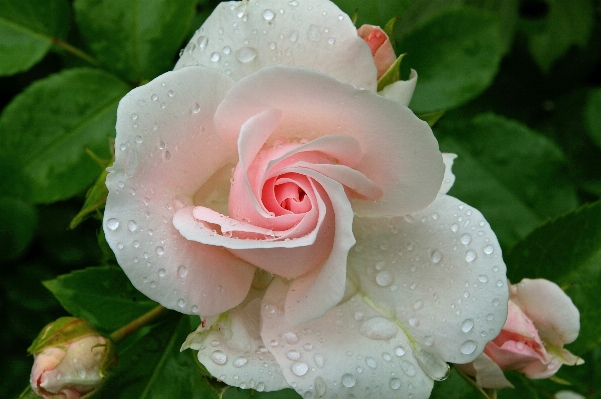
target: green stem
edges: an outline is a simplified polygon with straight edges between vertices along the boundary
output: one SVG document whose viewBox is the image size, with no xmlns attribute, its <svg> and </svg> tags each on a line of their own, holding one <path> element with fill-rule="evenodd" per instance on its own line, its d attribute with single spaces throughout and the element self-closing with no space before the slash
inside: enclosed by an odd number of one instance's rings
<svg viewBox="0 0 601 399">
<path fill-rule="evenodd" d="M 142 327 L 151 323 L 157 319 L 164 314 L 168 310 L 164 307 L 159 305 L 145 314 L 132 321 L 126 325 L 116 330 L 109 336 L 114 343 L 118 343 L 122 341 L 130 335 L 135 332 Z"/>
<path fill-rule="evenodd" d="M 101 64 L 96 59 L 89 55 L 85 53 L 81 50 L 53 36 L 52 41 L 53 43 L 64 50 L 70 53 L 91 64 L 96 67 L 101 67 Z"/>
</svg>

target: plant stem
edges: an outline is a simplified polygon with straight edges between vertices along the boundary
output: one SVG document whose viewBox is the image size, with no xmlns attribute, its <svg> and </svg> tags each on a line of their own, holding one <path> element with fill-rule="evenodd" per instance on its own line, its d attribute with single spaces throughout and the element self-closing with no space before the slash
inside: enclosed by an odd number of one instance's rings
<svg viewBox="0 0 601 399">
<path fill-rule="evenodd" d="M 118 343 L 122 341 L 130 335 L 135 332 L 142 327 L 151 323 L 157 319 L 164 314 L 168 310 L 164 307 L 159 305 L 145 314 L 132 321 L 126 325 L 118 329 L 111 333 L 109 337 L 114 343 Z"/>
<path fill-rule="evenodd" d="M 96 67 L 101 67 L 101 65 L 96 59 L 89 55 L 85 53 L 81 50 L 53 36 L 52 41 L 53 43 L 64 50 L 70 53 L 91 64 Z"/>
</svg>

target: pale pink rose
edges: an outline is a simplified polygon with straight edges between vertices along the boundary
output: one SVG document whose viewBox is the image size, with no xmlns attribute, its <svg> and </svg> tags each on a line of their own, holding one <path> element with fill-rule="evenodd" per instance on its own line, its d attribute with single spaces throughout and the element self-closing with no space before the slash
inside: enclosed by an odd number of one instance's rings
<svg viewBox="0 0 601 399">
<path fill-rule="evenodd" d="M 490 338 L 480 336 L 480 330 L 500 332 L 507 310 L 497 304 L 506 302 L 505 269 L 497 239 L 480 212 L 445 194 L 455 180 L 450 170 L 454 154 L 441 154 L 430 127 L 413 114 L 400 99 L 410 100 L 410 85 L 395 85 L 394 100 L 377 93 L 376 67 L 369 46 L 358 35 L 349 17 L 327 0 L 222 2 L 188 44 L 175 69 L 132 91 L 120 101 L 117 118 L 116 160 L 106 180 L 109 193 L 103 222 L 107 239 L 121 267 L 139 290 L 168 308 L 204 317 L 200 327 L 183 345 L 198 350 L 198 357 L 210 373 L 230 385 L 268 391 L 291 387 L 308 396 L 352 394 L 360 398 L 427 397 L 435 379 L 443 379 L 448 371 L 447 361 L 470 362 L 480 353 Z M 474 327 L 466 333 L 461 327 L 469 319 Z M 452 308 L 449 304 L 470 297 Z"/>
<path fill-rule="evenodd" d="M 104 379 L 100 371 L 101 364 L 104 359 L 107 348 L 105 338 L 98 335 L 90 335 L 56 346 L 49 347 L 36 354 L 31 374 L 31 387 L 37 395 L 47 399 L 77 399 L 102 385 Z"/>
<path fill-rule="evenodd" d="M 471 365 L 462 366 L 469 374 L 474 375 L 481 386 L 487 388 L 500 388 L 512 386 L 503 375 L 502 370 L 514 370 L 520 372 L 532 379 L 547 378 L 555 374 L 562 364 L 574 365 L 581 364 L 582 360 L 563 348 L 564 344 L 572 343 L 577 337 L 580 327 L 579 312 L 570 299 L 556 284 L 544 279 L 524 279 L 520 283 L 510 286 L 510 299 L 508 303 L 508 316 L 501 332 L 495 339 L 487 344 L 483 354 Z"/>
<path fill-rule="evenodd" d="M 362 25 L 357 32 L 360 37 L 365 40 L 370 48 L 378 73 L 377 77 L 379 78 L 393 65 L 396 60 L 396 56 L 393 48 L 388 36 L 379 26 L 367 25 Z"/>
</svg>

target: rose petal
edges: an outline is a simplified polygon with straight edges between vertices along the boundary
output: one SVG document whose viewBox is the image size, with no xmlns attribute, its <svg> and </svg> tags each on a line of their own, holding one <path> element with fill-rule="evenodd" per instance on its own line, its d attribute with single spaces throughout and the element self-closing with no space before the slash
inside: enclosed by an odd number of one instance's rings
<svg viewBox="0 0 601 399">
<path fill-rule="evenodd" d="M 263 344 L 260 334 L 260 312 L 262 292 L 252 289 L 245 302 L 230 310 L 225 317 L 221 317 L 208 331 L 191 333 L 182 349 L 190 348 L 198 351 L 198 359 L 207 369 L 211 374 L 229 385 L 245 388 L 251 388 L 261 391 L 267 391 L 280 390 L 289 387 L 283 376 L 279 365 Z"/>
<path fill-rule="evenodd" d="M 397 321 L 417 342 L 440 356 L 446 361 L 464 363 L 471 361 L 481 353 L 486 343 L 500 333 L 507 314 L 508 290 L 505 275 L 506 269 L 501 257 L 501 250 L 494 234 L 480 212 L 450 196 L 440 196 L 427 209 L 403 218 L 357 218 L 354 227 L 357 244 L 349 255 L 349 276 L 372 301 L 396 317 Z"/>
<path fill-rule="evenodd" d="M 104 219 L 104 224 L 107 241 L 115 253 L 117 260 L 136 288 L 146 295 L 167 307 L 184 313 L 217 314 L 233 307 L 245 299 L 255 268 L 222 248 L 204 245 L 186 239 L 171 225 L 176 209 L 186 205 L 191 205 L 196 192 L 225 166 L 236 162 L 235 148 L 222 141 L 215 133 L 212 117 L 218 104 L 233 82 L 216 71 L 199 67 L 190 67 L 162 75 L 146 85 L 133 90 L 120 101 L 117 121 L 116 160 L 107 178 L 109 192 Z M 206 151 L 206 142 L 211 142 L 211 151 Z"/>
<path fill-rule="evenodd" d="M 453 185 L 455 181 L 455 177 L 452 172 L 452 168 L 454 160 L 458 156 L 456 154 L 448 153 L 442 153 L 443 159 L 445 166 L 445 171 L 441 187 L 438 195 L 444 195 L 450 190 Z"/>
<path fill-rule="evenodd" d="M 544 341 L 561 348 L 565 343 L 571 343 L 577 338 L 580 328 L 579 312 L 571 300 L 560 287 L 550 281 L 543 279 L 524 279 L 519 283 L 512 286 L 511 298 L 534 323 L 540 336 Z"/>
<path fill-rule="evenodd" d="M 343 134 L 356 138 L 360 144 L 364 155 L 355 168 L 383 190 L 384 196 L 379 201 L 351 200 L 356 214 L 374 216 L 404 215 L 424 208 L 433 200 L 440 189 L 445 167 L 437 143 L 427 123 L 420 120 L 406 107 L 365 90 L 359 90 L 341 83 L 326 75 L 300 68 L 281 66 L 269 66 L 237 82 L 220 105 L 215 116 L 215 122 L 225 141 L 236 143 L 242 125 L 251 117 L 272 108 L 282 111 L 282 119 L 272 137 L 283 136 L 293 140 L 297 137 L 313 140 L 321 136 Z"/>
<path fill-rule="evenodd" d="M 301 5 L 296 1 L 267 0 L 257 1 L 250 0 L 243 2 L 224 2 L 218 5 L 215 10 L 196 33 L 186 48 L 175 69 L 193 65 L 200 65 L 216 69 L 236 80 L 248 75 L 268 65 L 285 64 L 308 68 L 328 74 L 340 81 L 374 91 L 377 84 L 376 79 L 377 71 L 369 47 L 359 36 L 350 18 L 337 7 L 334 3 L 314 0 L 303 0 Z"/>
<path fill-rule="evenodd" d="M 474 360 L 473 366 L 476 372 L 476 380 L 479 386 L 492 389 L 515 388 L 506 378 L 503 372 L 495 362 L 490 359 L 487 355 L 483 353 Z"/>
<path fill-rule="evenodd" d="M 384 318 L 358 295 L 333 308 L 323 317 L 308 323 L 295 326 L 289 323 L 283 307 L 284 298 L 291 289 L 281 279 L 275 279 L 267 290 L 261 308 L 262 324 L 261 335 L 264 343 L 282 367 L 282 371 L 288 383 L 294 386 L 300 394 L 315 397 L 329 397 L 353 395 L 359 398 L 387 398 L 412 397 L 416 399 L 428 397 L 434 382 L 425 375 L 413 356 L 409 340 L 392 322 Z M 377 327 L 384 329 L 387 336 L 378 336 Z"/>
<path fill-rule="evenodd" d="M 378 71 L 378 79 L 382 76 L 396 60 L 396 56 L 391 43 L 387 35 L 379 26 L 367 25 L 362 25 L 357 31 L 358 36 L 365 40 L 370 48 L 374 61 Z"/>
<path fill-rule="evenodd" d="M 379 90 L 378 94 L 388 99 L 396 101 L 405 106 L 409 106 L 414 91 L 416 86 L 418 76 L 415 70 L 411 69 L 411 72 L 408 80 L 399 80 L 385 87 L 380 92 Z"/>
</svg>

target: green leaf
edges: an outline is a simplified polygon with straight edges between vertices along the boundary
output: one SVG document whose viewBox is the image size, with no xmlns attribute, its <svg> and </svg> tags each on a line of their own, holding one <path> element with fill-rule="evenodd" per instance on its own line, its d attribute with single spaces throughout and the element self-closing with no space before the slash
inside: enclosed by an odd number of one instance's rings
<svg viewBox="0 0 601 399">
<path fill-rule="evenodd" d="M 28 386 L 19 396 L 17 399 L 39 399 L 42 397 L 40 397 L 34 392 L 30 386 Z"/>
<path fill-rule="evenodd" d="M 357 21 L 356 26 L 360 26 L 364 24 L 369 24 L 384 27 L 389 20 L 393 17 L 401 15 L 406 11 L 414 0 L 397 0 L 393 1 L 387 0 L 372 0 L 368 1 L 360 0 L 333 0 L 345 13 L 351 16 L 357 13 Z"/>
<path fill-rule="evenodd" d="M 229 387 L 223 394 L 222 398 L 225 399 L 300 399 L 301 397 L 297 392 L 292 389 L 286 389 L 278 391 L 268 392 L 258 392 L 252 389 L 242 389 L 234 387 Z"/>
<path fill-rule="evenodd" d="M 114 76 L 99 70 L 83 68 L 66 70 L 33 83 L 7 106 L 0 117 L 0 136 L 3 140 L 0 150 L 0 167 L 4 172 L 4 178 L 0 180 L 0 191 L 9 192 L 29 202 L 48 203 L 69 198 L 90 186 L 102 169 L 86 154 L 86 147 L 104 157 L 109 158 L 109 138 L 114 136 L 114 128 L 116 121 L 116 110 L 118 102 L 129 90 L 128 86 Z"/>
<path fill-rule="evenodd" d="M 430 127 L 433 127 L 440 119 L 446 112 L 447 111 L 439 111 L 431 113 L 417 115 L 420 119 L 428 123 Z"/>
<path fill-rule="evenodd" d="M 433 389 L 430 398 L 433 399 L 483 399 L 483 396 L 472 386 L 462 378 L 456 370 L 452 368 L 448 378 L 443 381 L 435 381 Z"/>
<path fill-rule="evenodd" d="M 93 399 L 143 399 L 158 398 L 213 399 L 217 398 L 206 379 L 195 364 L 193 351 L 189 350 L 180 353 L 180 348 L 190 331 L 188 316 L 174 315 L 157 326 L 139 340 L 119 349 L 120 364 L 113 377 L 109 378 L 101 391 L 94 395 Z"/>
<path fill-rule="evenodd" d="M 544 220 L 573 208 L 578 204 L 575 189 L 566 179 L 561 177 L 564 173 L 565 161 L 561 150 L 550 140 L 519 123 L 494 114 L 482 114 L 469 121 L 441 121 L 437 126 L 436 132 L 442 151 L 456 153 L 459 157 L 455 160 L 453 171 L 457 178 L 450 194 L 479 209 L 488 220 L 504 248 L 510 247 L 519 239 L 525 236 Z"/>
<path fill-rule="evenodd" d="M 548 71 L 555 60 L 562 56 L 572 45 L 585 46 L 590 36 L 594 21 L 594 10 L 591 0 L 546 0 L 549 8 L 548 14 L 542 23 L 538 21 L 522 21 L 522 27 L 528 36 L 528 45 L 530 52 L 537 63 L 543 71 Z"/>
<path fill-rule="evenodd" d="M 0 197 L 0 262 L 10 261 L 16 259 L 27 247 L 33 238 L 38 221 L 37 210 L 32 206 L 12 197 Z"/>
<path fill-rule="evenodd" d="M 147 298 L 134 288 L 120 268 L 109 266 L 99 266 L 76 271 L 42 283 L 55 295 L 61 304 L 68 312 L 77 317 L 83 318 L 105 332 L 111 332 L 156 307 L 156 303 Z"/>
<path fill-rule="evenodd" d="M 523 277 L 536 278 L 545 278 L 559 284 L 571 298 L 580 312 L 581 327 L 579 337 L 569 348 L 577 355 L 586 353 L 601 343 L 601 308 L 598 301 L 601 284 L 601 201 L 577 209 L 542 226 L 516 245 L 505 257 L 508 268 L 508 277 L 514 282 L 519 282 Z"/>
<path fill-rule="evenodd" d="M 418 83 L 410 107 L 417 113 L 429 113 L 459 106 L 474 98 L 489 86 L 497 72 L 504 49 L 500 28 L 500 18 L 494 14 L 471 7 L 448 7 L 431 16 L 422 20 L 409 33 L 403 34 L 397 32 L 396 41 L 399 51 L 407 54 L 406 63 L 418 72 Z M 403 20 L 396 25 L 403 26 Z"/>
<path fill-rule="evenodd" d="M 69 225 L 70 230 L 76 227 L 83 221 L 94 213 L 98 214 L 105 204 L 108 195 L 108 191 L 105 182 L 108 173 L 105 169 L 101 173 L 95 183 L 88 192 L 83 206 L 79 213 L 75 216 Z"/>
<path fill-rule="evenodd" d="M 64 0 L 0 0 L 0 55 L 0 75 L 10 75 L 27 70 L 43 58 L 51 47 L 55 38 L 64 38 L 68 30 L 70 13 L 68 3 Z"/>
<path fill-rule="evenodd" d="M 82 35 L 92 51 L 103 65 L 130 82 L 139 82 L 151 79 L 173 68 L 174 59 L 188 30 L 190 24 L 195 14 L 196 0 L 134 0 L 130 1 L 114 0 L 75 0 L 74 5 L 77 22 Z"/>
<path fill-rule="evenodd" d="M 584 113 L 587 131 L 589 135 L 595 142 L 601 148 L 601 89 L 590 90 L 588 97 Z"/>
</svg>

